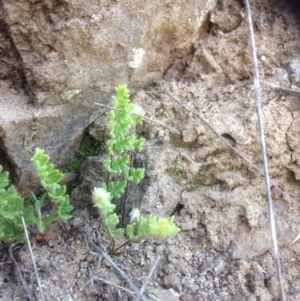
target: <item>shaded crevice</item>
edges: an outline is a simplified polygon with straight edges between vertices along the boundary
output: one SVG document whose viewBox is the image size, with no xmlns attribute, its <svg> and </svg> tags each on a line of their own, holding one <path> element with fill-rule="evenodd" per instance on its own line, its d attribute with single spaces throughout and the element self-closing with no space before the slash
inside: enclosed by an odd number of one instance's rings
<svg viewBox="0 0 300 301">
<path fill-rule="evenodd" d="M 225 133 L 221 135 L 222 138 L 233 147 L 236 147 L 237 143 L 235 139 L 230 135 L 226 133 Z"/>
<path fill-rule="evenodd" d="M 298 182 L 295 172 L 291 170 L 290 169 L 287 173 L 286 178 L 287 183 L 292 184 L 299 184 L 299 180 Z"/>
<path fill-rule="evenodd" d="M 11 184 L 15 184 L 16 183 L 18 179 L 16 174 L 15 169 L 11 161 L 7 155 L 6 148 L 4 144 L 3 140 L 0 136 L 0 165 L 2 166 L 4 171 L 8 171 L 9 173 L 9 177 Z"/>
<path fill-rule="evenodd" d="M 9 27 L 5 20 L 5 12 L 2 0 L 0 0 L 0 80 L 4 81 L 9 87 L 17 91 L 21 88 L 24 90 L 27 95 L 31 95 L 27 80 L 25 75 L 24 68 L 24 64 L 22 59 L 12 40 Z"/>
</svg>

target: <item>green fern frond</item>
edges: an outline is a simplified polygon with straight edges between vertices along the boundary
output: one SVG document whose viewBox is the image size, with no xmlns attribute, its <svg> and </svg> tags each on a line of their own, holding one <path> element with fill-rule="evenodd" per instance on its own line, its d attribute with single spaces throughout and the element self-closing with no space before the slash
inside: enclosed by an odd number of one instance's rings
<svg viewBox="0 0 300 301">
<path fill-rule="evenodd" d="M 145 141 L 145 139 L 143 138 L 139 138 L 141 139 L 136 139 L 133 144 L 133 148 L 138 151 L 141 151 L 144 143 Z"/>
<path fill-rule="evenodd" d="M 136 241 L 138 240 L 147 238 L 148 239 L 154 238 L 161 239 L 165 239 L 179 232 L 180 228 L 177 227 L 174 222 L 174 216 L 166 218 L 158 218 L 150 214 L 147 218 L 140 217 L 137 222 L 128 225 L 126 229 L 126 233 L 130 240 Z"/>
<path fill-rule="evenodd" d="M 136 168 L 138 169 L 132 168 L 130 170 L 130 175 L 127 176 L 129 177 L 126 177 L 127 180 L 136 183 L 134 184 L 138 184 L 144 177 L 144 175 L 145 169 L 141 168 Z"/>
<path fill-rule="evenodd" d="M 115 142 L 114 147 L 116 153 L 120 154 L 126 151 L 134 149 L 133 148 L 133 144 L 135 141 L 135 136 L 133 135 L 122 138 L 121 138 Z"/>
<path fill-rule="evenodd" d="M 42 206 L 44 200 L 38 199 L 33 195 L 31 197 L 35 205 L 35 208 L 38 220 L 37 225 L 38 223 L 39 232 L 42 233 L 45 229 L 45 227 L 59 217 L 64 222 L 70 218 L 71 218 L 70 212 L 74 209 L 70 204 L 69 197 L 66 193 L 66 187 L 59 183 L 62 178 L 63 174 L 58 171 L 52 164 L 49 164 L 49 156 L 45 154 L 43 149 L 36 148 L 34 154 L 31 159 L 31 161 L 34 167 L 43 187 L 45 188 L 48 197 L 56 204 L 57 208 L 55 208 L 56 212 L 52 214 L 43 220 L 41 212 Z"/>
<path fill-rule="evenodd" d="M 125 156 L 120 156 L 117 158 L 112 160 L 111 164 L 112 168 L 117 174 L 121 174 L 123 169 L 126 168 L 129 163 L 129 155 L 123 155 Z"/>
<path fill-rule="evenodd" d="M 115 212 L 115 205 L 111 203 L 112 199 L 118 199 L 124 192 L 128 182 L 133 182 L 137 184 L 143 179 L 145 170 L 142 168 L 134 168 L 130 166 L 130 157 L 128 152 L 134 150 L 141 151 L 145 140 L 144 138 L 137 139 L 134 133 L 134 129 L 136 125 L 142 123 L 145 112 L 140 106 L 130 103 L 129 92 L 126 85 L 116 87 L 116 91 L 117 95 L 112 97 L 113 107 L 111 111 L 108 126 L 110 138 L 107 142 L 108 153 L 109 155 L 104 161 L 104 167 L 110 173 L 124 179 L 108 183 L 101 188 L 95 188 L 93 192 L 93 199 L 95 206 L 99 209 L 110 236 L 114 238 L 124 235 L 124 229 L 116 228 L 119 223 L 119 219 Z M 137 240 L 147 238 L 157 238 L 164 239 L 180 231 L 180 230 L 174 223 L 174 217 L 164 218 L 160 218 L 150 215 L 147 218 L 139 217 L 138 209 L 131 214 L 131 222 L 126 229 L 126 233 L 130 240 Z"/>
<path fill-rule="evenodd" d="M 120 198 L 120 197 L 124 192 L 127 185 L 127 181 L 125 180 L 120 181 L 110 182 L 107 187 L 107 190 L 110 194 L 112 198 L 112 199 L 116 199 Z"/>
<path fill-rule="evenodd" d="M 112 196 L 111 195 L 105 188 L 96 188 L 98 187 L 94 188 L 92 197 L 95 205 L 97 208 L 101 213 L 104 220 L 106 226 L 111 237 L 118 237 L 123 235 L 125 230 L 121 229 L 116 229 L 117 224 L 119 223 L 119 219 L 117 215 L 114 213 L 115 209 L 115 205 L 111 203 Z"/>
<path fill-rule="evenodd" d="M 119 98 L 129 99 L 130 95 L 126 84 L 124 85 L 120 85 L 115 88 L 115 90 Z"/>
<path fill-rule="evenodd" d="M 20 241 L 24 241 L 24 232 L 22 223 L 21 218 L 23 215 L 23 211 L 24 201 L 22 197 L 20 197 L 13 185 L 9 186 L 9 172 L 2 172 L 3 170 L 2 166 L 0 165 L 0 220 L 0 241 L 8 242 L 14 240 Z"/>
</svg>

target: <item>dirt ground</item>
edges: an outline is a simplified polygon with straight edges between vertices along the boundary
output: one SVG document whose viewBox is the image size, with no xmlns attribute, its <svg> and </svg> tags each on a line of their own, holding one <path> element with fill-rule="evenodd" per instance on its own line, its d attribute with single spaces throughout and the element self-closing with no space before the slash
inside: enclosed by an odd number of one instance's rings
<svg viewBox="0 0 300 301">
<path fill-rule="evenodd" d="M 130 244 L 112 257 L 114 261 L 127 275 L 137 288 L 141 288 L 159 255 L 160 259 L 144 293 L 150 300 L 213 301 L 237 300 L 264 301 L 279 300 L 279 290 L 276 278 L 263 177 L 231 150 L 206 126 L 196 114 L 205 119 L 227 141 L 258 167 L 262 168 L 253 92 L 251 58 L 245 9 L 241 1 L 228 0 L 221 2 L 211 14 L 207 24 L 207 30 L 194 43 L 192 52 L 186 57 L 179 57 L 160 82 L 135 94 L 132 100 L 143 106 L 148 116 L 177 130 L 180 134 L 159 125 L 147 122 L 138 130 L 147 140 L 144 151 L 135 158 L 146 168 L 146 177 L 143 183 L 133 191 L 129 206 L 139 206 L 143 213 L 152 213 L 164 216 L 175 214 L 175 221 L 183 231 L 165 241 L 145 241 Z M 270 170 L 270 176 L 285 193 L 291 197 L 292 201 L 273 185 L 272 189 L 285 289 L 287 300 L 300 300 L 299 264 L 300 260 L 300 241 L 296 238 L 300 231 L 300 158 L 297 148 L 299 142 L 300 102 L 299 98 L 300 80 L 300 21 L 298 12 L 286 1 L 251 1 L 262 84 L 262 94 Z M 87 245 L 85 235 L 103 248 L 109 248 L 110 241 L 105 237 L 100 220 L 89 202 L 91 188 L 97 180 L 97 168 L 94 160 L 99 161 L 102 157 L 90 159 L 90 167 L 82 170 L 80 185 L 73 191 L 72 196 L 76 205 L 73 218 L 64 226 L 58 223 L 51 225 L 50 230 L 60 233 L 58 238 L 40 243 L 31 235 L 32 246 L 46 300 L 76 301 L 103 300 L 135 300 L 127 284 L 91 245 Z M 0 301 L 30 300 L 17 275 L 17 270 L 9 255 L 5 246 L 0 246 Z M 41 301 L 27 245 L 14 245 L 14 255 L 34 300 Z M 174 96 L 195 113 L 188 111 L 175 101 Z M 278 86 L 295 90 L 283 89 Z"/>
</svg>

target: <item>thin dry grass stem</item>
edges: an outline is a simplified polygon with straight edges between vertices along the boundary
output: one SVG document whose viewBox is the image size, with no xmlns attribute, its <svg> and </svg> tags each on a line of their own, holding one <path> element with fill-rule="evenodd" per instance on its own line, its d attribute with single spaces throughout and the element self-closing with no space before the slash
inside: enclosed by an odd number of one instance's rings
<svg viewBox="0 0 300 301">
<path fill-rule="evenodd" d="M 157 265 L 161 258 L 162 257 L 158 256 L 153 265 L 150 271 L 149 272 L 147 277 L 135 300 L 135 301 L 139 301 L 145 290 L 151 278 L 153 273 L 156 268 Z"/>
<path fill-rule="evenodd" d="M 175 129 L 164 124 L 160 122 L 156 121 L 144 116 L 138 114 L 134 114 L 133 112 L 133 116 L 134 115 L 144 118 L 143 119 L 153 123 L 155 123 L 166 128 L 167 128 L 172 131 L 178 134 L 180 134 L 180 132 Z M 108 108 L 112 110 L 123 111 L 122 109 L 117 109 L 110 106 L 98 103 L 94 103 L 94 104 L 104 107 Z"/>
<path fill-rule="evenodd" d="M 132 291 L 128 289 L 118 285 L 105 279 L 104 278 L 93 275 L 91 275 L 91 279 L 85 284 L 91 284 L 93 286 L 94 281 L 99 281 L 108 285 L 124 291 L 128 293 L 134 297 L 137 295 Z M 97 253 L 91 252 L 91 254 L 98 255 L 99 257 L 99 254 Z"/>
<path fill-rule="evenodd" d="M 84 233 L 84 235 L 87 247 L 90 245 L 91 245 L 94 250 L 98 252 L 98 256 L 99 255 L 109 262 L 110 265 L 114 268 L 117 273 L 122 279 L 126 281 L 126 282 L 134 292 L 137 296 L 139 293 L 139 289 L 134 285 L 130 279 L 122 269 L 120 269 L 110 256 L 106 253 L 98 246 L 92 241 L 91 241 L 86 233 Z M 141 296 L 141 299 L 144 301 L 151 301 L 145 296 Z"/>
<path fill-rule="evenodd" d="M 300 94 L 300 89 L 296 89 L 285 87 L 281 87 L 283 86 L 278 85 L 262 80 L 260 80 L 260 83 L 270 86 L 270 87 L 275 89 L 284 91 L 289 93 L 293 93 Z"/>
<path fill-rule="evenodd" d="M 100 246 L 104 252 L 106 252 L 106 248 L 103 243 L 102 241 L 102 237 L 99 231 L 98 230 L 94 230 L 92 234 L 93 234 L 93 240 L 96 241 L 97 241 L 97 242 Z"/>
<path fill-rule="evenodd" d="M 256 108 L 260 133 L 260 138 L 264 167 L 264 172 L 266 185 L 266 189 L 268 202 L 269 220 L 273 245 L 273 249 L 275 260 L 275 265 L 279 287 L 280 289 L 281 300 L 284 301 L 287 299 L 286 298 L 283 286 L 283 278 L 281 270 L 280 255 L 279 253 L 277 237 L 275 221 L 271 191 L 268 167 L 267 148 L 264 133 L 264 127 L 262 115 L 262 106 L 260 90 L 259 77 L 259 73 L 256 48 L 252 20 L 250 4 L 249 0 L 246 0 L 246 8 L 248 19 L 249 36 L 251 48 L 253 68 L 255 94 L 256 104 Z"/>
<path fill-rule="evenodd" d="M 293 245 L 294 244 L 298 241 L 300 237 L 300 233 L 299 233 L 291 244 Z"/>
<path fill-rule="evenodd" d="M 43 301 L 45 301 L 45 297 L 44 296 L 43 291 L 40 280 L 34 257 L 30 242 L 28 234 L 26 225 L 23 217 L 22 216 L 22 221 L 26 238 L 26 239 L 30 254 L 33 266 L 36 277 L 39 290 L 41 299 Z"/>
<path fill-rule="evenodd" d="M 243 154 L 234 147 L 229 143 L 218 133 L 216 129 L 207 122 L 201 114 L 196 111 L 192 110 L 185 105 L 179 100 L 173 96 L 170 92 L 166 90 L 162 90 L 162 92 L 166 93 L 167 95 L 175 101 L 181 106 L 188 111 L 192 113 L 200 119 L 202 123 L 208 127 L 217 137 L 247 163 L 250 166 L 258 172 L 263 176 L 264 176 L 264 172 L 262 171 L 254 164 Z M 270 180 L 270 183 L 280 191 L 286 198 L 300 207 L 300 204 L 280 188 L 274 181 Z"/>
<path fill-rule="evenodd" d="M 121 228 L 125 228 L 126 227 L 125 222 L 126 207 L 128 196 L 129 191 L 131 184 L 129 181 L 125 188 L 125 191 L 123 196 L 121 212 Z M 129 172 L 129 176 L 131 175 L 131 171 L 133 167 L 133 158 L 132 151 L 130 151 L 130 155 Z M 113 253 L 115 253 L 115 250 L 113 250 Z"/>
<path fill-rule="evenodd" d="M 127 245 L 133 241 L 129 240 L 128 240 L 121 244 L 122 245 L 116 246 L 115 240 L 113 237 L 109 237 L 111 241 L 112 246 L 110 251 L 108 252 L 106 251 L 106 247 L 103 245 L 99 231 L 93 231 L 93 238 L 95 242 L 96 240 L 104 252 L 108 253 L 111 255 L 115 255 L 119 250 Z M 107 233 L 109 232 L 107 228 Z"/>
<path fill-rule="evenodd" d="M 119 250 L 127 245 L 133 241 L 130 240 L 128 240 L 126 241 L 120 245 L 116 247 L 112 250 L 111 254 L 113 254 L 113 255 L 117 253 Z"/>
<path fill-rule="evenodd" d="M 28 286 L 27 283 L 24 278 L 18 263 L 15 257 L 14 256 L 13 251 L 14 245 L 11 244 L 8 249 L 9 255 L 14 264 L 16 269 L 17 275 L 21 283 L 27 294 L 27 298 L 30 300 L 33 300 L 31 291 Z"/>
<path fill-rule="evenodd" d="M 153 295 L 151 293 L 150 296 L 153 299 L 153 301 L 163 301 L 163 300 L 159 299 L 157 297 Z M 164 301 L 165 301 L 165 300 Z"/>
<path fill-rule="evenodd" d="M 148 284 L 157 265 L 161 258 L 162 257 L 158 256 L 149 273 L 146 280 L 145 281 L 137 296 L 136 295 L 134 292 L 126 288 L 120 286 L 105 279 L 104 278 L 93 275 L 91 271 L 89 271 L 91 279 L 85 284 L 91 284 L 92 288 L 94 285 L 94 281 L 99 281 L 116 288 L 124 291 L 135 297 L 135 301 L 139 301 L 141 298 Z M 99 254 L 94 252 L 90 252 L 90 254 L 98 256 L 100 256 Z M 157 299 L 155 300 L 162 301 L 158 299 Z"/>
</svg>

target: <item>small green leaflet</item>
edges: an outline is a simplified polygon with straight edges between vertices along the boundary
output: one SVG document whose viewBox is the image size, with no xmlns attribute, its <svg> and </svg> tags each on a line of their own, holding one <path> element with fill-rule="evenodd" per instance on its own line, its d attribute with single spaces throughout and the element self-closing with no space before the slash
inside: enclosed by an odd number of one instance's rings
<svg viewBox="0 0 300 301">
<path fill-rule="evenodd" d="M 117 140 L 114 147 L 117 152 L 120 153 L 125 152 L 123 151 L 131 150 L 132 148 L 132 146 L 135 140 L 135 136 L 133 135 L 131 135 L 119 140 Z"/>
<path fill-rule="evenodd" d="M 127 185 L 127 181 L 125 180 L 122 181 L 110 182 L 108 185 L 107 191 L 110 192 L 111 196 L 115 199 L 119 198 L 124 192 L 125 188 Z"/>
<path fill-rule="evenodd" d="M 138 168 L 138 169 L 133 168 L 130 170 L 130 174 L 127 180 L 134 182 L 136 184 L 138 184 L 144 177 L 144 171 L 146 171 L 142 168 Z"/>
<path fill-rule="evenodd" d="M 120 156 L 117 158 L 112 160 L 111 165 L 111 169 L 115 171 L 115 173 L 119 173 L 118 174 L 122 173 L 123 169 L 126 168 L 129 162 L 129 155 L 124 155 L 126 156 Z"/>
</svg>

